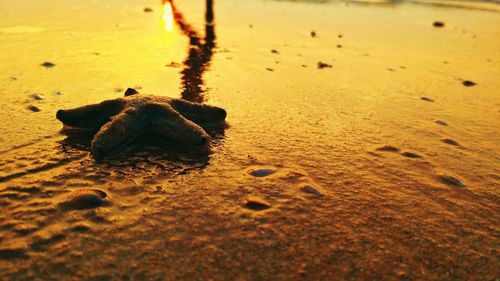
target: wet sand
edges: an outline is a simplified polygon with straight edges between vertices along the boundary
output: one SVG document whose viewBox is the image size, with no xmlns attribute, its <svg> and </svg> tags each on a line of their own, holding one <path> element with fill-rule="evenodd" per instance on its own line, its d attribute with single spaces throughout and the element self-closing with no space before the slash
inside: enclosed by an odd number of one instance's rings
<svg viewBox="0 0 500 281">
<path fill-rule="evenodd" d="M 209 10 L 199 1 L 177 1 L 172 12 L 159 1 L 97 1 L 75 4 L 60 0 L 37 1 L 0 1 L 0 106 L 0 280 L 494 280 L 500 277 L 499 239 L 500 129 L 500 6 L 489 2 L 372 2 L 217 0 Z M 130 151 L 114 159 L 97 162 L 89 155 L 89 138 L 65 138 L 55 111 L 121 97 L 129 86 L 146 93 L 206 103 L 227 109 L 228 128 L 211 131 L 213 153 L 203 157 L 187 149 L 158 145 L 157 140 L 140 140 Z"/>
</svg>

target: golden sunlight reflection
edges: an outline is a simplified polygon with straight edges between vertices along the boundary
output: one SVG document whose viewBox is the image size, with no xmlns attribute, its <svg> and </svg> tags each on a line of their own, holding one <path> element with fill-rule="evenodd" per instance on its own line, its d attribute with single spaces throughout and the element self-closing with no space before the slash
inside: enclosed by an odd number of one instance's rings
<svg viewBox="0 0 500 281">
<path fill-rule="evenodd" d="M 168 32 L 172 32 L 173 22 L 173 12 L 171 2 L 171 1 L 166 0 L 168 1 L 164 1 L 163 6 L 163 19 L 165 23 L 165 27 Z"/>
</svg>

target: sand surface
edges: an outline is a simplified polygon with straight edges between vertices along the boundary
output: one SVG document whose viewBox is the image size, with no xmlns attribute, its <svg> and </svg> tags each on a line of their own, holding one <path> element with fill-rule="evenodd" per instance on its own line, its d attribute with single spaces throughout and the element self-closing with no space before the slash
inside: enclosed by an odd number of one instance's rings
<svg viewBox="0 0 500 281">
<path fill-rule="evenodd" d="M 179 0 L 174 8 L 189 26 L 177 24 L 171 12 L 158 1 L 123 0 L 97 1 L 10 1 L 0 0 L 0 280 L 458 280 L 497 280 L 500 276 L 500 154 L 500 5 L 490 2 L 443 1 L 381 2 L 218 0 L 213 5 L 215 24 L 206 26 L 204 1 Z M 180 149 L 141 143 L 122 157 L 97 163 L 89 154 L 88 142 L 69 140 L 59 132 L 62 125 L 55 119 L 55 111 L 120 97 L 128 86 L 149 94 L 189 99 L 226 108 L 229 128 L 212 133 L 212 154 L 202 157 Z M 83 202 L 84 210 L 75 210 L 81 189 L 90 189 L 91 204 Z M 190 31 L 201 39 L 197 46 L 185 34 Z M 443 28 L 432 25 L 437 21 L 444 23 Z"/>
</svg>

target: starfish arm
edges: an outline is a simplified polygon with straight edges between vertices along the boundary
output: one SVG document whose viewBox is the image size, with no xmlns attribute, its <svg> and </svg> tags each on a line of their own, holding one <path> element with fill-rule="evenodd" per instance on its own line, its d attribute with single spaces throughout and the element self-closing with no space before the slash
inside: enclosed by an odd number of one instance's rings
<svg viewBox="0 0 500 281">
<path fill-rule="evenodd" d="M 93 129 L 97 130 L 103 125 L 108 122 L 110 118 L 120 112 L 123 106 L 121 99 L 111 100 L 102 102 L 98 104 L 89 105 L 73 109 L 65 110 L 58 110 L 55 117 L 65 125 L 72 127 L 86 129 Z"/>
<path fill-rule="evenodd" d="M 150 117 L 152 130 L 157 133 L 168 138 L 183 144 L 200 146 L 207 145 L 207 147 L 210 140 L 209 135 L 197 124 L 185 118 L 170 106 L 166 104 L 155 104 L 154 103 L 145 105 L 142 109 L 146 111 Z"/>
<path fill-rule="evenodd" d="M 128 109 L 113 117 L 112 120 L 105 124 L 94 137 L 91 143 L 91 151 L 94 157 L 98 159 L 131 142 L 144 132 L 148 118 L 138 110 L 133 108 L 128 108 Z"/>
<path fill-rule="evenodd" d="M 221 108 L 213 106 L 201 104 L 194 103 L 187 101 L 179 99 L 173 99 L 171 102 L 171 106 L 183 116 L 188 119 L 202 126 L 210 124 L 218 123 L 222 123 L 225 119 L 227 114 L 225 110 Z"/>
</svg>

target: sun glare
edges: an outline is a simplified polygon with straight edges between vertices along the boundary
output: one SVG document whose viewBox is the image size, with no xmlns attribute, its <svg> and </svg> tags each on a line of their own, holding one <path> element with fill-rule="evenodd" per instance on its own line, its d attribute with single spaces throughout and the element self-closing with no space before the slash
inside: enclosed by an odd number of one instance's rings
<svg viewBox="0 0 500 281">
<path fill-rule="evenodd" d="M 165 27 L 168 32 L 172 32 L 173 24 L 173 12 L 172 8 L 171 3 L 170 1 L 164 1 L 163 8 L 163 19 L 165 23 Z"/>
</svg>

